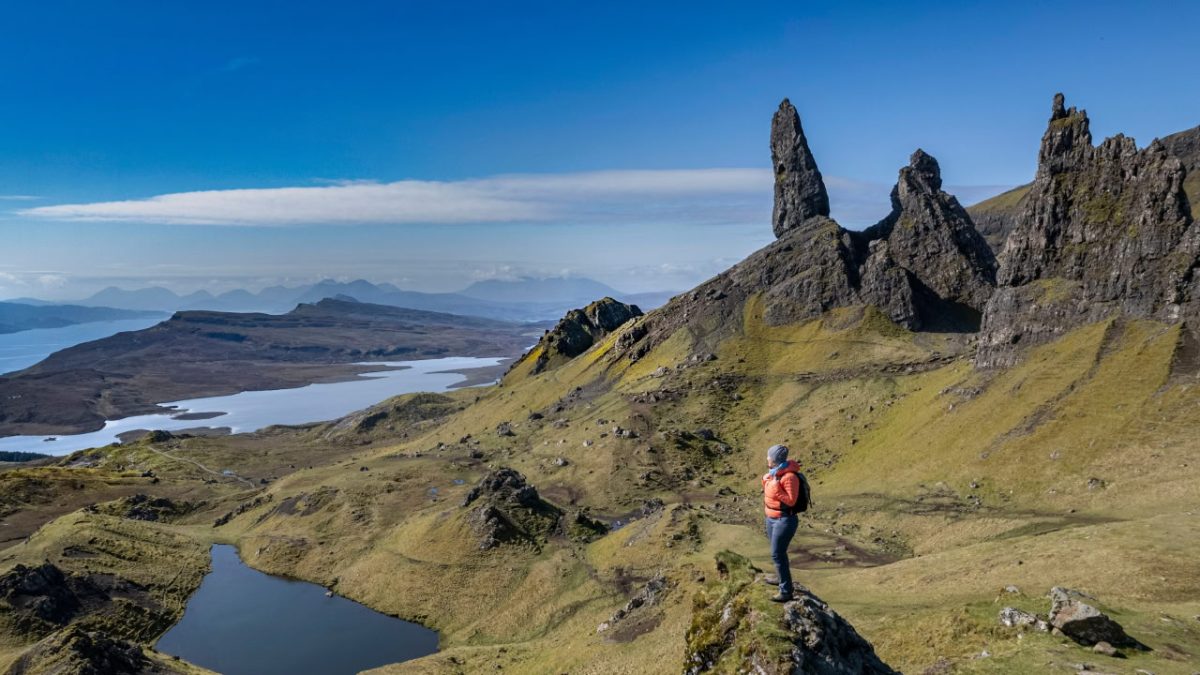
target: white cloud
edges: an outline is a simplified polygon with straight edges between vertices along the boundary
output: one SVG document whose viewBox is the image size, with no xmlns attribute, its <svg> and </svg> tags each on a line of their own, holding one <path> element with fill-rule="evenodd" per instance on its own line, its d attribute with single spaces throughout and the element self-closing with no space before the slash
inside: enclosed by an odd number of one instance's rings
<svg viewBox="0 0 1200 675">
<path fill-rule="evenodd" d="M 41 198 L 36 195 L 20 194 L 0 194 L 0 201 L 35 201 Z"/>
<path fill-rule="evenodd" d="M 385 183 L 366 181 L 327 181 L 319 186 L 201 191 L 166 194 L 143 199 L 43 206 L 18 210 L 18 215 L 64 221 L 135 222 L 163 224 L 276 227 L 313 225 L 526 223 L 633 225 L 680 224 L 750 224 L 768 226 L 771 206 L 772 176 L 768 169 L 619 170 L 558 174 L 520 174 L 456 181 L 407 180 Z M 891 185 L 826 176 L 834 217 L 849 228 L 871 225 L 889 212 Z M 994 194 L 997 189 L 963 187 L 963 191 Z"/>
<path fill-rule="evenodd" d="M 512 175 L 460 181 L 431 181 L 409 180 L 385 183 L 355 181 L 324 186 L 204 191 L 167 194 L 145 199 L 45 206 L 20 210 L 19 215 L 56 220 L 134 222 L 170 224 L 268 226 L 358 224 L 424 224 L 538 222 L 615 222 L 619 223 L 686 222 L 693 216 L 703 222 L 738 222 L 751 215 L 760 216 L 764 203 L 769 209 L 770 171 L 755 169 L 702 169 L 610 171 L 549 175 Z"/>
</svg>

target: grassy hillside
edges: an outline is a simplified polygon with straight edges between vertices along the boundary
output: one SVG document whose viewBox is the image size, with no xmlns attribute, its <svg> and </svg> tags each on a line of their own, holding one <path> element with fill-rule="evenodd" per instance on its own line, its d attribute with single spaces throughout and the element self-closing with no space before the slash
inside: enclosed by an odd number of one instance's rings
<svg viewBox="0 0 1200 675">
<path fill-rule="evenodd" d="M 766 446 L 790 443 L 814 484 L 815 510 L 805 517 L 792 551 L 798 579 L 849 619 L 892 666 L 915 673 L 942 661 L 958 672 L 1029 672 L 1088 662 L 1113 672 L 1191 673 L 1200 651 L 1200 574 L 1194 562 L 1200 535 L 1200 384 L 1194 350 L 1178 326 L 1141 322 L 1092 324 L 1033 351 L 1013 370 L 981 373 L 970 367 L 971 336 L 909 333 L 869 308 L 841 309 L 804 324 L 768 325 L 762 299 L 754 296 L 710 358 L 703 328 L 685 326 L 633 362 L 617 347 L 629 324 L 584 354 L 544 373 L 515 370 L 499 385 L 413 403 L 409 397 L 383 406 L 381 418 L 231 437 L 176 440 L 97 452 L 92 468 L 24 468 L 22 472 L 153 470 L 163 481 L 152 488 L 206 503 L 175 522 L 144 524 L 101 513 L 46 513 L 36 535 L 3 551 L 5 562 L 50 560 L 72 570 L 102 564 L 69 554 L 95 532 L 138 551 L 174 547 L 179 581 L 163 586 L 164 603 L 175 608 L 205 570 L 204 546 L 213 541 L 235 542 L 249 565 L 322 583 L 382 611 L 420 621 L 441 631 L 442 652 L 380 672 L 474 672 L 500 664 L 505 672 L 674 673 L 682 669 L 685 633 L 693 623 L 693 600 L 714 583 L 716 554 L 733 550 L 769 569 L 757 490 Z M 1053 584 L 1086 590 L 1151 650 L 1116 662 L 1050 635 L 1002 628 L 995 617 L 1006 604 L 1045 612 Z M 514 467 L 562 516 L 539 534 L 482 550 L 476 505 L 461 505 L 478 480 L 500 466 Z M 754 599 L 763 645 L 781 639 L 771 605 Z M 168 577 L 167 571 L 115 562 L 102 563 L 118 574 Z M 658 576 L 652 600 L 616 616 Z M 190 460 L 252 479 L 213 478 Z M 595 520 L 613 528 L 601 537 L 579 524 Z M 29 641 L 15 636 L 10 655 Z"/>
</svg>

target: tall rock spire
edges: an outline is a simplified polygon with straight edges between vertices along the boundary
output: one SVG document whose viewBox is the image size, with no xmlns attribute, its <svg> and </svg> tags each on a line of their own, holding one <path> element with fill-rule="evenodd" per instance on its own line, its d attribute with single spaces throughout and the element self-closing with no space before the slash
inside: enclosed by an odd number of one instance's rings
<svg viewBox="0 0 1200 675">
<path fill-rule="evenodd" d="M 816 216 L 828 217 L 830 212 L 828 195 L 814 158 L 809 148 L 795 107 L 785 97 L 773 116 L 770 141 L 773 166 L 775 174 L 775 193 L 773 219 L 773 229 L 777 237 L 796 228 L 805 221 Z"/>
<path fill-rule="evenodd" d="M 897 183 L 892 192 L 892 213 L 866 233 L 868 237 L 886 240 L 889 257 L 942 301 L 965 306 L 977 313 L 982 311 L 995 283 L 996 262 L 993 253 L 955 197 L 941 190 L 940 166 L 934 157 L 920 149 L 911 154 L 909 165 L 900 169 Z"/>
</svg>

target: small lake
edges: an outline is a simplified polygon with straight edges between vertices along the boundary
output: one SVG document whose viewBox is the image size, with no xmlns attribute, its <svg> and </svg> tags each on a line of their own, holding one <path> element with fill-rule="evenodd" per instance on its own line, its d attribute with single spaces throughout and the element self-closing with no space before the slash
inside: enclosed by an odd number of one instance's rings
<svg viewBox="0 0 1200 675">
<path fill-rule="evenodd" d="M 163 635 L 156 645 L 158 650 L 227 675 L 346 674 L 435 653 L 439 642 L 436 631 L 377 612 L 340 596 L 327 597 L 319 585 L 267 575 L 243 564 L 233 546 L 217 545 L 212 548 L 212 570 L 189 601 L 182 620 Z"/>
<path fill-rule="evenodd" d="M 139 429 L 175 431 L 200 427 L 229 428 L 232 433 L 250 432 L 275 424 L 292 425 L 331 420 L 378 403 L 392 396 L 406 393 L 446 391 L 466 378 L 457 371 L 498 365 L 504 358 L 449 357 L 436 359 L 365 364 L 401 368 L 366 373 L 350 381 L 314 384 L 296 388 L 244 392 L 232 395 L 183 400 L 161 404 L 174 407 L 173 413 L 134 416 L 110 421 L 100 430 L 83 434 L 61 435 L 51 442 L 44 441 L 48 436 L 13 436 L 0 438 L 0 450 L 37 452 L 62 455 L 82 449 L 104 446 L 119 441 L 118 434 Z"/>
<path fill-rule="evenodd" d="M 0 374 L 23 369 L 38 363 L 52 353 L 81 343 L 105 338 L 120 332 L 141 330 L 159 323 L 169 315 L 165 314 L 157 318 L 129 319 L 86 323 L 58 328 L 29 330 L 0 335 Z"/>
</svg>

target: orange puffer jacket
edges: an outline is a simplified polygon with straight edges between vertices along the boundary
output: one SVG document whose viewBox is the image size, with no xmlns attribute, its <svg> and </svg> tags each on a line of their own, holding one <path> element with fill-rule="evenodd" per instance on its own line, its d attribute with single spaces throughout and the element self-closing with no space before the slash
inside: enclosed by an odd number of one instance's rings
<svg viewBox="0 0 1200 675">
<path fill-rule="evenodd" d="M 780 507 L 785 506 L 790 508 L 795 506 L 800 495 L 800 480 L 798 476 L 799 464 L 792 460 L 788 460 L 787 464 L 777 472 L 776 477 L 772 477 L 769 472 L 762 477 L 764 505 L 765 514 L 769 517 L 776 518 L 783 516 L 784 514 Z"/>
</svg>

